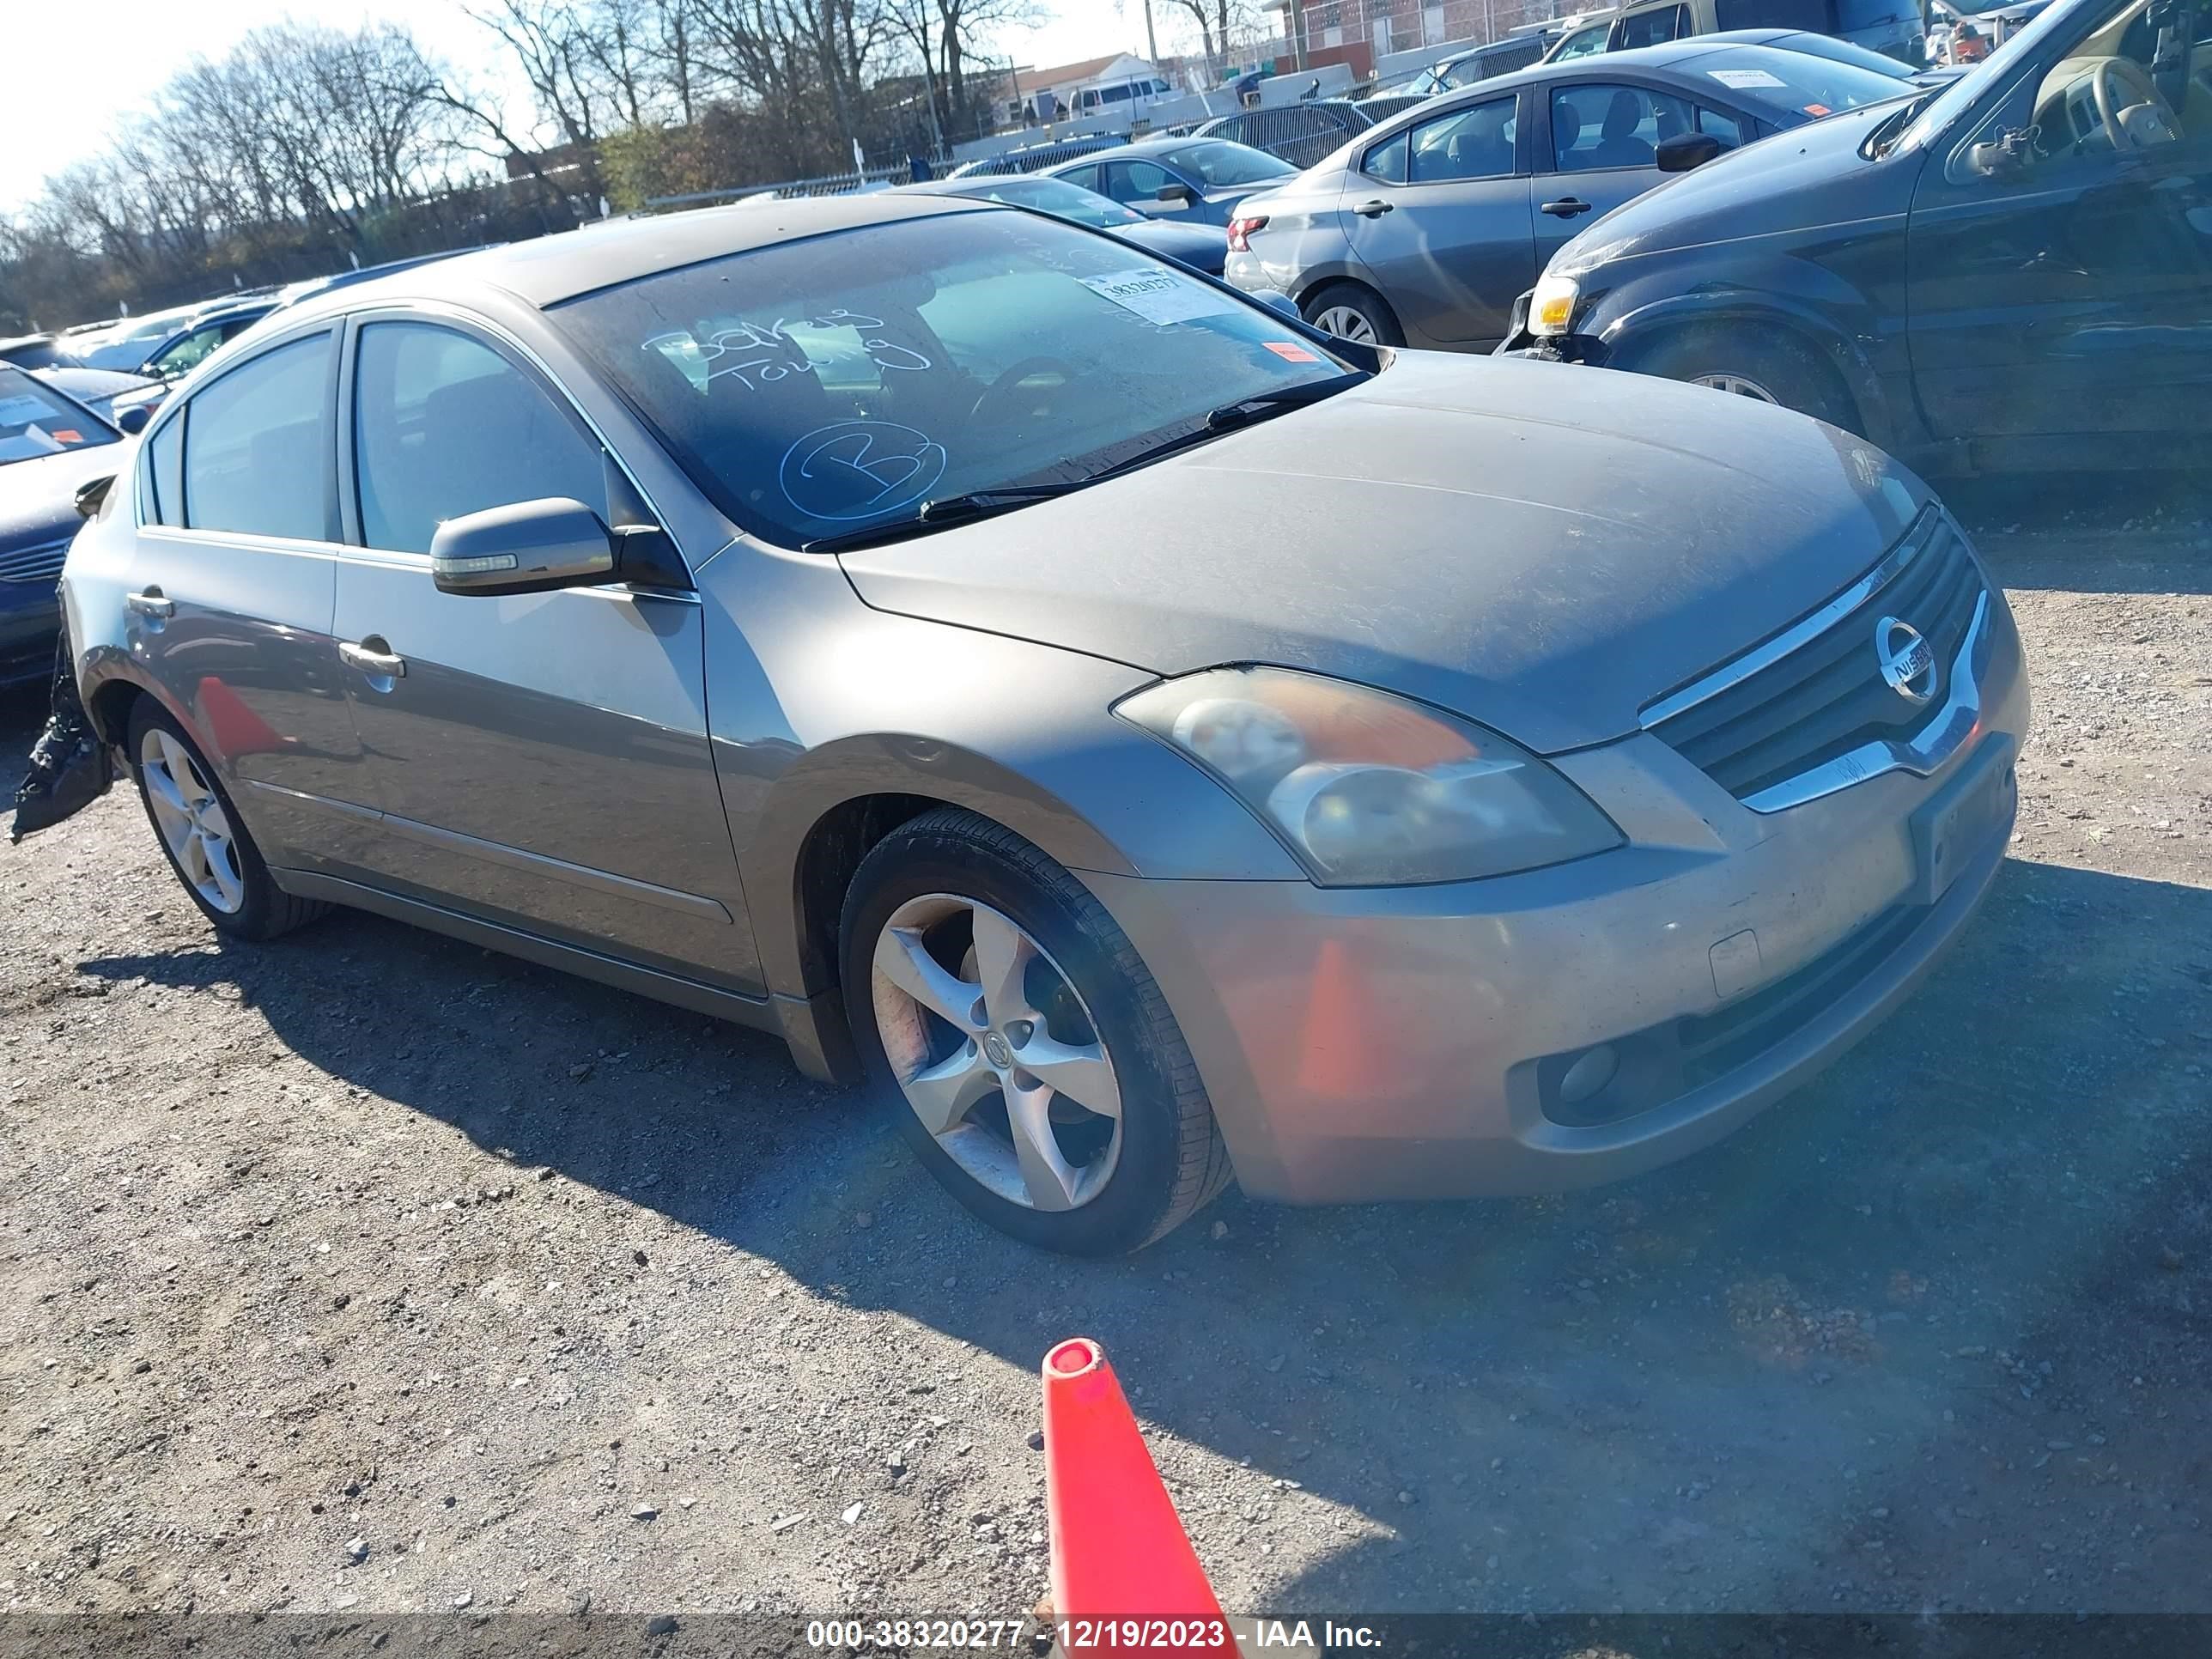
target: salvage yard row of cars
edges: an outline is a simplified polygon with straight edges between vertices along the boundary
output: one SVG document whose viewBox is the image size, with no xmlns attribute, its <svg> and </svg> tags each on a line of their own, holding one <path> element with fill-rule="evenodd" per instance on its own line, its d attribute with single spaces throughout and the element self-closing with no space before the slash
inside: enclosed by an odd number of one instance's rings
<svg viewBox="0 0 2212 1659">
<path fill-rule="evenodd" d="M 1335 190 L 1343 270 L 1369 272 L 1395 329 L 1332 335 L 1256 253 L 1211 280 L 1117 225 L 982 180 L 647 218 L 438 263 L 299 303 L 204 362 L 131 442 L 40 407 L 27 375 L 0 390 L 0 453 L 66 459 L 86 513 L 61 579 L 70 672 L 58 705 L 125 765 L 190 898 L 229 939 L 266 940 L 336 905 L 362 908 L 778 1034 L 810 1074 L 865 1084 L 942 1183 L 991 1224 L 1048 1249 L 1101 1255 L 1141 1247 L 1236 1180 L 1253 1195 L 1310 1201 L 1541 1190 L 1621 1176 L 1702 1147 L 1786 1093 L 1883 1018 L 1964 927 L 1998 870 L 2012 827 L 2028 684 L 2006 600 L 1929 488 L 1866 434 L 1967 462 L 1984 433 L 2202 450 L 2210 425 L 2201 197 L 2212 88 L 2193 12 L 2168 0 L 2065 0 L 1947 89 L 1807 86 L 1741 46 L 1619 54 L 1611 83 L 1534 78 L 1444 94 L 1279 187 L 1317 236 Z M 1514 183 L 1531 238 L 1552 191 L 1601 191 L 1668 151 L 1710 157 L 1564 240 L 1516 318 L 1453 329 L 1399 296 L 1462 271 L 1423 204 L 1437 161 Z M 1362 254 L 1370 194 L 1406 245 L 1389 261 Z M 2134 257 L 2141 280 L 2094 288 L 2073 273 Z M 1820 421 L 1776 405 L 1832 392 Z"/>
</svg>

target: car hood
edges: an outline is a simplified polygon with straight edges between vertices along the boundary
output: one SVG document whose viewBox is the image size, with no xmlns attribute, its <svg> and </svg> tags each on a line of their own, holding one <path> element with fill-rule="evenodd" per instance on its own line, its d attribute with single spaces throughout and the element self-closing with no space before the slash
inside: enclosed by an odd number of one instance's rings
<svg viewBox="0 0 2212 1659">
<path fill-rule="evenodd" d="M 1636 729 L 1638 708 L 1813 610 L 1879 559 L 1928 499 L 1919 482 L 1864 441 L 1797 414 L 1668 381 L 1527 362 L 1403 352 L 1372 381 L 1097 486 L 970 526 L 840 556 L 860 597 L 874 608 L 1057 645 L 1168 676 L 1225 663 L 1264 662 L 1343 677 L 1459 711 L 1545 753 L 1606 741 Z"/>
<path fill-rule="evenodd" d="M 73 504 L 76 489 L 91 478 L 121 473 L 129 459 L 129 445 L 119 443 L 94 446 L 48 456 L 0 464 L 0 555 L 73 536 L 81 521 Z"/>
<path fill-rule="evenodd" d="M 1869 131 L 1898 107 L 1892 102 L 1814 120 L 1727 154 L 1624 204 L 1592 223 L 1552 254 L 1546 273 L 1576 276 L 1598 264 L 1644 254 L 1743 240 L 1775 231 L 1856 220 L 1891 211 L 1901 217 L 1910 199 L 1909 177 L 1918 170 L 1919 156 L 1870 161 L 1859 154 Z M 1887 184 L 1902 174 L 1906 187 L 1893 191 Z"/>
<path fill-rule="evenodd" d="M 1147 221 L 1145 224 L 1112 227 L 1110 234 L 1158 254 L 1171 258 L 1211 274 L 1219 274 L 1226 256 L 1226 230 L 1211 226 Z"/>
</svg>

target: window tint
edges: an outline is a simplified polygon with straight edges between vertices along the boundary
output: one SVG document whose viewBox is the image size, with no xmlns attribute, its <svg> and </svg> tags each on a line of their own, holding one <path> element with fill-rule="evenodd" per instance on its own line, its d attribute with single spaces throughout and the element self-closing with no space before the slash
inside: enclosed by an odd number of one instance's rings
<svg viewBox="0 0 2212 1659">
<path fill-rule="evenodd" d="M 1104 169 L 1106 183 L 1104 193 L 1123 204 L 1157 201 L 1159 190 L 1175 181 L 1166 170 L 1156 163 L 1142 161 L 1115 162 Z"/>
<path fill-rule="evenodd" d="M 1410 131 L 1402 131 L 1389 140 L 1371 147 L 1366 151 L 1361 165 L 1361 172 L 1382 182 L 1399 184 L 1406 183 L 1410 137 Z"/>
<path fill-rule="evenodd" d="M 1670 41 L 1688 32 L 1691 27 L 1686 7 L 1676 6 L 1638 14 L 1621 19 L 1617 25 L 1620 36 L 1616 50 L 1637 48 Z"/>
<path fill-rule="evenodd" d="M 183 521 L 192 527 L 307 540 L 329 539 L 325 486 L 329 470 L 327 389 L 331 337 L 322 334 L 254 357 L 198 391 L 185 412 L 190 428 L 183 459 Z M 165 521 L 175 521 L 176 507 L 162 496 Z"/>
<path fill-rule="evenodd" d="M 1099 188 L 1099 167 L 1094 163 L 1059 171 L 1052 175 L 1081 188 L 1096 191 Z"/>
<path fill-rule="evenodd" d="M 1210 189 L 1248 184 L 1290 176 L 1297 171 L 1279 159 L 1256 149 L 1212 140 L 1198 140 L 1166 154 L 1164 159 L 1172 167 L 1202 183 L 1202 188 Z"/>
<path fill-rule="evenodd" d="M 548 393 L 488 345 L 451 329 L 411 323 L 378 323 L 362 330 L 356 356 L 355 445 L 363 540 L 370 548 L 427 553 L 439 522 L 469 513 L 550 496 L 570 496 L 606 514 L 603 466 L 598 447 Z"/>
<path fill-rule="evenodd" d="M 1485 102 L 1427 122 L 1411 130 L 1411 149 L 1407 165 L 1407 181 L 1416 184 L 1509 176 L 1514 173 L 1517 100 L 1510 97 Z"/>
<path fill-rule="evenodd" d="M 1693 130 L 1694 111 L 1686 100 L 1670 94 L 1619 85 L 1586 85 L 1558 89 L 1552 94 L 1551 118 L 1554 170 L 1562 172 L 1654 167 L 1656 143 Z"/>
<path fill-rule="evenodd" d="M 150 488 L 150 521 L 172 526 L 183 524 L 182 466 L 184 419 L 173 418 L 166 422 L 147 445 L 147 472 Z"/>
</svg>

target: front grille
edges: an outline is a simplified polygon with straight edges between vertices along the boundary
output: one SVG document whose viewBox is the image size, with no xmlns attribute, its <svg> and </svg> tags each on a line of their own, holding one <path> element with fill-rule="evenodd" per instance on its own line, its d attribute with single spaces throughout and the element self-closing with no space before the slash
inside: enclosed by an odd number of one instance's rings
<svg viewBox="0 0 2212 1659">
<path fill-rule="evenodd" d="M 1964 538 L 1948 518 L 1931 506 L 1877 569 L 1872 590 L 1832 616 L 1850 589 L 1776 638 L 1790 646 L 1778 655 L 1770 642 L 1650 707 L 1644 726 L 1740 799 L 1747 799 L 1873 741 L 1911 739 L 1938 715 L 1949 692 L 1954 665 L 1985 589 Z M 1911 702 L 1885 682 L 1878 661 L 1877 623 L 1893 616 L 1917 630 L 1932 649 L 1936 666 L 1933 693 L 1924 703 Z"/>
<path fill-rule="evenodd" d="M 0 581 L 26 582 L 57 580 L 62 569 L 70 544 L 68 538 L 52 543 L 0 554 Z"/>
</svg>

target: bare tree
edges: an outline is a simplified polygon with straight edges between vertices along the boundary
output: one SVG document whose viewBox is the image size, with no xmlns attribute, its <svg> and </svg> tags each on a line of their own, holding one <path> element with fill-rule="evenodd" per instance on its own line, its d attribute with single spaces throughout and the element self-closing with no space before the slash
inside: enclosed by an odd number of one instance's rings
<svg viewBox="0 0 2212 1659">
<path fill-rule="evenodd" d="M 1232 35 L 1249 33 L 1254 21 L 1249 0 L 1169 0 L 1194 20 L 1199 28 L 1210 72 L 1218 80 L 1225 71 Z"/>
</svg>

